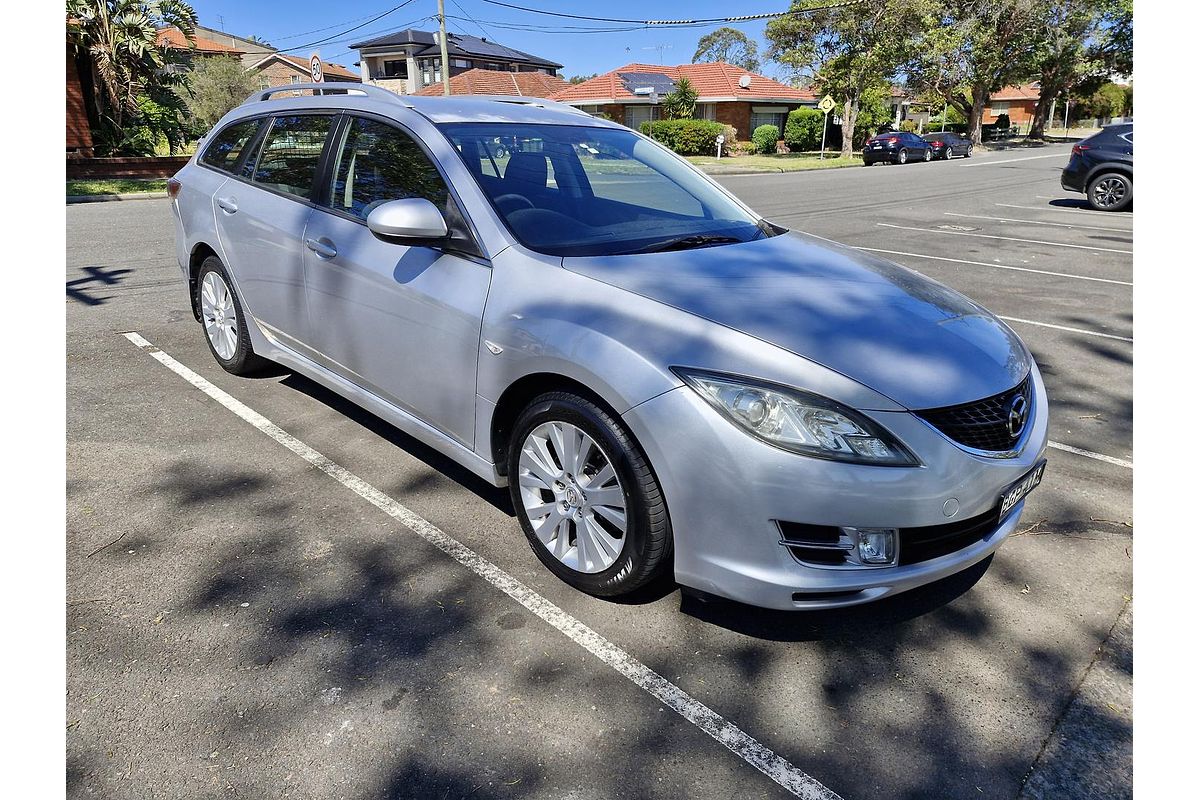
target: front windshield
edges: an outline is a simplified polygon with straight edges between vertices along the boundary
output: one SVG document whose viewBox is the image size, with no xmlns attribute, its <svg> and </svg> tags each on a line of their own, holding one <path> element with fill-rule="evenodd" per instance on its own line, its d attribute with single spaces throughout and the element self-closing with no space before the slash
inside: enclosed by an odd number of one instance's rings
<svg viewBox="0 0 1200 800">
<path fill-rule="evenodd" d="M 614 255 L 735 243 L 771 235 L 774 231 L 661 148 L 625 129 L 588 126 L 497 123 L 456 123 L 438 125 L 456 149 L 505 224 L 525 247 L 554 256 Z"/>
</svg>

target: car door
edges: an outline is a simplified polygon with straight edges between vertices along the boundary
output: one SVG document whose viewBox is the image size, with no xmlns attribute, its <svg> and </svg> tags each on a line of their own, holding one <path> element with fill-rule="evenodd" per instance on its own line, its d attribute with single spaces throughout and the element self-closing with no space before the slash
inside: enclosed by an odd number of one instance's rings
<svg viewBox="0 0 1200 800">
<path fill-rule="evenodd" d="M 392 123 L 365 116 L 346 115 L 329 158 L 328 184 L 320 206 L 308 223 L 304 264 L 315 348 L 323 365 L 469 446 L 474 442 L 476 374 L 483 310 L 491 278 L 491 267 L 482 259 L 430 246 L 411 246 L 377 238 L 364 224 L 371 210 L 389 200 L 416 197 L 428 198 L 445 213 L 454 202 L 446 183 L 426 151 L 408 133 Z"/>
<path fill-rule="evenodd" d="M 305 112 L 273 116 L 260 140 L 256 153 L 247 159 L 239 174 L 225 183 L 216 194 L 217 231 L 233 278 L 247 311 L 267 335 L 289 347 L 303 350 L 311 337 L 304 279 L 304 230 L 312 210 L 311 197 L 325 144 L 336 116 L 332 113 Z"/>
</svg>

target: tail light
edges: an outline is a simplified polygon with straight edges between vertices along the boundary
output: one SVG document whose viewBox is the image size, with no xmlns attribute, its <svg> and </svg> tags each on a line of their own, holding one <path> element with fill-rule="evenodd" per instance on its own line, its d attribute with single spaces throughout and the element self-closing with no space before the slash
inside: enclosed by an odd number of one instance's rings
<svg viewBox="0 0 1200 800">
<path fill-rule="evenodd" d="M 899 142 L 898 137 L 890 137 L 885 141 L 889 144 L 895 144 Z"/>
<path fill-rule="evenodd" d="M 1071 152 L 1072 155 L 1080 155 L 1084 151 L 1090 149 L 1090 146 L 1083 144 L 1077 144 L 1072 147 Z"/>
<path fill-rule="evenodd" d="M 168 197 L 171 199 L 177 198 L 183 186 L 182 182 L 173 177 L 167 180 L 166 189 Z"/>
</svg>

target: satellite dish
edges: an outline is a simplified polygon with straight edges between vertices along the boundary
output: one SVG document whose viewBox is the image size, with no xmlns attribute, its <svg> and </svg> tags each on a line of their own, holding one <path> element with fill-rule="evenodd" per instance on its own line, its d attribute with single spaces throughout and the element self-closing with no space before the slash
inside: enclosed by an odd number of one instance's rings
<svg viewBox="0 0 1200 800">
<path fill-rule="evenodd" d="M 744 74 L 739 78 L 738 83 L 739 87 L 743 89 L 749 89 L 752 79 L 750 74 Z"/>
</svg>

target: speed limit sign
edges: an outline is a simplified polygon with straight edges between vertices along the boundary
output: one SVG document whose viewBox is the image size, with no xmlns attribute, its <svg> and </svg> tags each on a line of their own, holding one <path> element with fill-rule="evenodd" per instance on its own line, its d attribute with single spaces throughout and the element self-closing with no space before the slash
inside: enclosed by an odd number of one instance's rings
<svg viewBox="0 0 1200 800">
<path fill-rule="evenodd" d="M 312 81 L 315 83 L 323 82 L 323 72 L 322 63 L 318 55 L 314 54 L 310 60 L 310 69 Z"/>
</svg>

